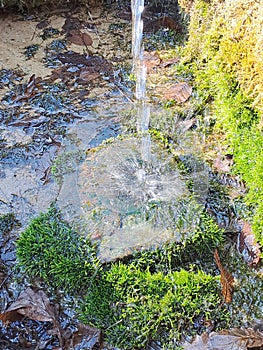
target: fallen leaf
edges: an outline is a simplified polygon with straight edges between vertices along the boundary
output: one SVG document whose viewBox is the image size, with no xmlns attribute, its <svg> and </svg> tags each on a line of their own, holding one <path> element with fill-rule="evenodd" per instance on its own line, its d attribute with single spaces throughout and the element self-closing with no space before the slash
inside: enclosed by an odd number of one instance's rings
<svg viewBox="0 0 263 350">
<path fill-rule="evenodd" d="M 90 35 L 86 33 L 84 33 L 78 30 L 73 30 L 68 33 L 68 37 L 67 37 L 70 42 L 76 45 L 85 46 L 91 46 L 93 42 L 93 41 Z"/>
<path fill-rule="evenodd" d="M 67 52 L 60 53 L 57 58 L 64 64 L 71 64 L 75 66 L 84 66 L 92 68 L 94 68 L 94 71 L 106 73 L 111 74 L 113 70 L 112 68 L 112 64 L 110 62 L 103 58 L 98 56 L 89 56 L 75 52 L 71 51 L 67 51 Z"/>
<path fill-rule="evenodd" d="M 22 100 L 27 100 L 34 95 L 34 94 L 36 87 L 37 83 L 38 83 L 40 78 L 36 78 L 34 73 L 30 78 L 26 86 L 26 88 L 24 94 L 21 95 L 16 97 L 14 100 L 14 102 L 18 102 Z"/>
<path fill-rule="evenodd" d="M 31 126 L 32 127 L 36 127 L 41 125 L 49 121 L 49 118 L 43 115 L 38 115 L 40 116 L 25 116 L 25 117 L 12 122 L 8 123 L 8 126 L 23 126 L 27 127 Z"/>
<path fill-rule="evenodd" d="M 62 27 L 62 33 L 68 33 L 73 30 L 78 30 L 82 28 L 83 28 L 83 23 L 79 18 L 68 16 L 70 17 L 67 17 Z"/>
<path fill-rule="evenodd" d="M 240 220 L 239 223 L 241 227 L 241 229 L 238 235 L 237 240 L 237 244 L 236 242 L 238 252 L 242 255 L 245 261 L 250 265 L 257 265 L 259 262 L 261 253 L 259 244 L 256 241 L 254 233 L 252 231 L 251 225 L 246 221 Z"/>
<path fill-rule="evenodd" d="M 50 22 L 48 19 L 47 19 L 40 21 L 36 26 L 36 28 L 40 30 L 45 28 L 49 26 Z"/>
<path fill-rule="evenodd" d="M 159 22 L 161 27 L 167 28 L 171 30 L 179 32 L 180 30 L 181 32 L 181 27 L 177 21 L 170 17 L 165 16 L 161 18 L 160 17 Z"/>
<path fill-rule="evenodd" d="M 233 164 L 233 156 L 231 155 L 226 155 L 224 156 L 220 155 L 214 160 L 213 165 L 213 166 L 218 172 L 222 173 L 220 172 L 226 173 L 230 172 L 231 168 Z"/>
<path fill-rule="evenodd" d="M 74 332 L 73 337 L 73 345 L 75 350 L 80 349 L 93 349 L 95 345 L 100 345 L 101 343 L 101 332 L 99 329 L 86 325 L 82 324 L 78 324 L 77 328 L 78 328 L 76 332 Z"/>
<path fill-rule="evenodd" d="M 256 348 L 261 348 L 263 345 L 263 334 L 257 330 L 251 328 L 243 329 L 239 329 L 235 328 L 228 330 L 223 330 L 219 332 L 213 332 L 209 334 L 205 333 L 200 336 L 198 335 L 192 343 L 187 343 L 183 344 L 183 349 L 186 350 L 229 350 L 227 349 L 236 350 L 244 350 Z"/>
<path fill-rule="evenodd" d="M 40 290 L 35 293 L 29 286 L 25 291 L 21 293 L 16 301 L 12 303 L 6 311 L 0 315 L 0 319 L 5 323 L 12 321 L 16 319 L 20 319 L 21 315 L 26 316 L 31 319 L 44 322 L 49 322 L 56 323 L 55 309 L 50 303 L 48 298 L 44 292 Z"/>
<path fill-rule="evenodd" d="M 181 27 L 177 21 L 170 17 L 164 16 L 160 18 L 144 17 L 144 25 L 143 29 L 145 33 L 153 33 L 157 31 L 161 28 L 167 28 L 171 30 L 179 32 L 182 30 Z"/>
<path fill-rule="evenodd" d="M 188 83 L 184 82 L 180 82 L 168 89 L 163 95 L 166 100 L 176 100 L 177 103 L 183 103 L 187 101 L 191 95 L 192 93 L 192 88 Z"/>
<path fill-rule="evenodd" d="M 221 284 L 222 288 L 222 294 L 226 303 L 230 303 L 232 300 L 233 286 L 234 282 L 234 278 L 223 266 L 220 260 L 220 259 L 217 248 L 214 253 L 214 257 L 217 265 L 219 269 L 221 274 L 220 279 Z"/>
<path fill-rule="evenodd" d="M 156 52 L 149 52 L 145 51 L 143 57 L 143 64 L 149 69 L 157 67 L 161 62 L 161 60 L 159 56 Z"/>
</svg>

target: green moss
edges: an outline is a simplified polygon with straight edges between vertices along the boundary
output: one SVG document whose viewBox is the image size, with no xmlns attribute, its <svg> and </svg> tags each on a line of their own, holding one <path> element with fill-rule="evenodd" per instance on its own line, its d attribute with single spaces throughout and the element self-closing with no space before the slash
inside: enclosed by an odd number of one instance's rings
<svg viewBox="0 0 263 350">
<path fill-rule="evenodd" d="M 151 340 L 160 341 L 167 348 L 173 348 L 174 344 L 181 338 L 182 334 L 190 334 L 196 331 L 194 324 L 196 319 L 200 317 L 204 320 L 208 320 L 213 317 L 213 321 L 220 321 L 224 312 L 219 312 L 220 298 L 218 292 L 218 278 L 208 275 L 201 271 L 195 272 L 190 272 L 183 269 L 166 274 L 159 272 L 153 273 L 148 270 L 144 271 L 132 264 L 128 266 L 122 263 L 116 263 L 104 274 L 104 282 L 100 282 L 92 292 L 92 299 L 88 296 L 82 316 L 82 320 L 97 325 L 97 308 L 100 300 L 105 303 L 105 280 L 108 284 L 106 294 L 111 294 L 111 307 L 105 309 L 98 324 L 104 324 L 106 337 L 109 341 L 123 349 L 145 348 Z M 111 314 L 110 322 L 105 325 L 105 320 Z"/>
<path fill-rule="evenodd" d="M 225 8 L 220 1 L 209 2 L 201 0 L 194 0 L 188 10 L 191 17 L 189 28 L 189 39 L 185 49 L 183 61 L 194 77 L 196 90 L 204 105 L 209 106 L 211 117 L 216 120 L 215 127 L 216 132 L 224 133 L 229 153 L 233 155 L 234 162 L 233 171 L 245 182 L 248 189 L 246 200 L 247 204 L 254 207 L 254 214 L 251 219 L 254 232 L 261 245 L 263 244 L 263 214 L 262 210 L 263 188 L 262 170 L 263 164 L 262 149 L 263 141 L 262 122 L 263 118 L 262 109 L 263 104 L 262 95 L 263 90 L 262 81 L 262 71 L 258 63 L 262 54 L 262 45 L 259 45 L 260 39 L 259 30 L 260 26 L 260 8 L 258 2 L 238 0 L 226 3 Z M 185 2 L 181 0 L 183 6 L 187 7 Z M 199 40 L 201 34 L 203 40 Z"/>
<path fill-rule="evenodd" d="M 146 271 L 148 268 L 152 273 L 159 272 L 166 274 L 179 269 L 183 267 L 190 270 L 195 268 L 204 270 L 208 273 L 212 273 L 214 268 L 213 253 L 215 249 L 223 243 L 223 231 L 219 229 L 216 223 L 204 213 L 200 215 L 199 223 L 194 232 L 190 233 L 184 243 L 177 243 L 173 242 L 165 244 L 161 247 L 152 251 L 141 251 L 125 259 L 126 265 L 131 263 L 140 269 Z"/>
<path fill-rule="evenodd" d="M 200 218 L 199 225 L 192 236 L 183 244 L 170 243 L 152 251 L 142 251 L 118 263 L 114 263 L 103 271 L 98 283 L 91 288 L 83 305 L 81 316 L 82 322 L 98 325 L 104 329 L 106 337 L 111 343 L 125 349 L 144 348 L 151 340 L 160 341 L 164 347 L 174 349 L 175 344 L 179 344 L 182 334 L 193 334 L 201 329 L 195 326 L 196 319 L 205 321 L 211 319 L 215 322 L 226 325 L 228 317 L 225 307 L 219 308 L 220 296 L 218 278 L 211 275 L 214 269 L 213 254 L 215 247 L 221 244 L 223 239 L 222 232 L 211 218 L 204 214 Z M 207 272 L 199 270 L 204 267 Z"/>
<path fill-rule="evenodd" d="M 226 313 L 224 308 L 218 308 L 221 301 L 218 278 L 212 276 L 213 269 L 206 273 L 201 268 L 200 259 L 211 263 L 213 250 L 222 240 L 222 231 L 218 229 L 215 223 L 205 215 L 201 217 L 199 225 L 192 236 L 184 245 L 172 244 L 164 246 L 157 250 L 141 252 L 129 258 L 125 261 L 101 266 L 96 257 L 96 250 L 88 241 L 81 237 L 64 222 L 54 207 L 47 212 L 34 219 L 17 241 L 17 253 L 19 264 L 29 276 L 42 278 L 47 284 L 57 289 L 61 289 L 75 295 L 84 297 L 79 315 L 82 321 L 103 329 L 107 338 L 112 344 L 120 346 L 124 349 L 144 348 L 150 340 L 165 341 L 167 348 L 179 340 L 186 328 L 191 334 L 199 330 L 195 326 L 196 318 L 204 320 L 212 319 L 216 322 L 220 322 L 226 319 Z"/>
<path fill-rule="evenodd" d="M 51 208 L 48 212 L 32 220 L 27 229 L 22 233 L 17 242 L 17 254 L 19 265 L 23 267 L 24 272 L 28 274 L 32 277 L 41 277 L 47 284 L 57 288 L 62 288 L 68 291 L 75 292 L 79 290 L 90 283 L 91 278 L 99 267 L 94 248 L 85 239 L 81 237 L 64 222 L 55 208 Z"/>
</svg>

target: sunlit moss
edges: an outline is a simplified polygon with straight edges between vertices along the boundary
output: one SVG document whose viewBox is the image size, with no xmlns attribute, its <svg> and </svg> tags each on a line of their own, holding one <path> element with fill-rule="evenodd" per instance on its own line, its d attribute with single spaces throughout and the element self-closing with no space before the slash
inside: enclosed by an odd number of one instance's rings
<svg viewBox="0 0 263 350">
<path fill-rule="evenodd" d="M 201 330 L 195 326 L 196 319 L 205 321 L 213 318 L 214 322 L 227 322 L 227 313 L 225 308 L 219 308 L 221 301 L 218 276 L 214 276 L 211 261 L 215 247 L 221 244 L 223 237 L 222 232 L 213 221 L 204 214 L 200 219 L 199 225 L 188 240 L 183 244 L 172 243 L 155 250 L 149 250 L 131 256 L 122 262 L 113 262 L 103 266 L 96 257 L 96 249 L 85 239 L 79 236 L 68 224 L 64 222 L 55 208 L 51 208 L 47 213 L 41 215 L 33 220 L 17 241 L 17 252 L 18 260 L 23 272 L 31 277 L 39 277 L 50 286 L 82 298 L 81 309 L 77 311 L 82 321 L 103 329 L 108 340 L 113 344 L 118 345 L 125 349 L 144 348 L 150 340 L 159 340 L 168 347 L 180 340 L 182 335 L 187 330 L 191 334 Z M 209 265 L 205 273 L 202 269 L 205 264 L 199 264 L 200 258 Z"/>
<path fill-rule="evenodd" d="M 160 341 L 166 349 L 171 348 L 180 340 L 183 334 L 196 332 L 194 324 L 196 319 L 210 320 L 213 314 L 213 320 L 219 321 L 225 319 L 225 310 L 219 310 L 220 298 L 217 292 L 217 278 L 200 271 L 192 272 L 182 269 L 166 274 L 159 272 L 153 273 L 148 270 L 143 270 L 132 264 L 114 263 L 87 297 L 83 307 L 82 320 L 95 325 L 104 323 L 106 337 L 112 343 L 124 349 L 141 349 L 146 347 L 151 340 Z M 101 311 L 101 305 L 105 303 L 105 296 L 110 295 L 110 307 Z M 102 312 L 98 321 L 98 315 L 97 308 Z M 109 306 L 109 298 L 105 304 Z M 105 325 L 105 320 L 109 321 Z"/>
<path fill-rule="evenodd" d="M 253 99 L 253 106 L 263 112 L 263 100 L 262 96 L 263 86 L 262 55 L 262 7 L 259 1 L 246 1 L 242 0 L 226 1 L 223 7 L 221 1 L 217 0 L 212 2 L 201 0 L 195 0 L 191 8 L 190 13 L 191 17 L 189 29 L 189 38 L 185 54 L 185 59 L 198 62 L 200 68 L 206 69 L 207 65 L 212 66 L 229 74 L 233 74 L 241 89 L 246 96 Z M 210 76 L 212 82 L 215 80 Z M 181 5 L 184 6 L 183 1 Z"/>
<path fill-rule="evenodd" d="M 263 55 L 262 40 L 262 7 L 259 1 L 246 1 L 242 0 L 226 1 L 223 7 L 221 2 L 217 0 L 210 2 L 202 0 L 192 1 L 189 7 L 185 1 L 181 0 L 181 6 L 186 8 L 190 14 L 189 37 L 185 50 L 183 61 L 187 70 L 191 72 L 195 79 L 195 87 L 203 103 L 210 106 L 210 113 L 216 121 L 215 130 L 225 134 L 225 141 L 228 146 L 228 153 L 233 154 L 234 163 L 233 171 L 244 180 L 249 191 L 246 199 L 248 204 L 254 207 L 254 219 L 252 218 L 252 226 L 259 242 L 263 244 L 262 229 L 263 225 L 262 198 L 263 179 L 262 175 L 263 159 L 262 154 L 263 134 L 262 130 L 263 122 L 263 80 L 262 59 Z"/>
</svg>

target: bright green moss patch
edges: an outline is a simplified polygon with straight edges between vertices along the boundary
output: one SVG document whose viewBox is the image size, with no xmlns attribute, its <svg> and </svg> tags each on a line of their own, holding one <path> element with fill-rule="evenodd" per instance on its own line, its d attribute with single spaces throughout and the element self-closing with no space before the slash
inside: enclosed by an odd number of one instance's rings
<svg viewBox="0 0 263 350">
<path fill-rule="evenodd" d="M 17 241 L 17 253 L 19 264 L 25 273 L 32 277 L 40 277 L 49 285 L 57 289 L 61 289 L 82 299 L 79 316 L 84 323 L 91 324 L 104 330 L 106 338 L 113 344 L 125 349 L 144 348 L 152 340 L 161 341 L 166 348 L 173 347 L 185 332 L 192 334 L 201 330 L 195 323 L 211 320 L 217 323 L 225 322 L 227 318 L 225 307 L 219 308 L 221 302 L 219 277 L 209 273 L 213 272 L 212 263 L 214 248 L 222 242 L 222 231 L 218 229 L 215 223 L 205 215 L 201 216 L 199 224 L 191 238 L 183 244 L 172 243 L 153 251 L 144 251 L 128 258 L 122 262 L 101 265 L 96 257 L 96 250 L 88 241 L 81 237 L 66 223 L 62 219 L 54 207 L 47 212 L 34 219 Z M 201 259 L 209 265 L 205 273 L 202 269 L 202 265 L 197 261 Z"/>
<path fill-rule="evenodd" d="M 219 311 L 220 297 L 217 291 L 218 283 L 218 278 L 208 275 L 201 271 L 195 272 L 190 272 L 183 269 L 166 274 L 160 272 L 152 273 L 148 270 L 144 271 L 132 264 L 128 266 L 122 263 L 112 264 L 112 268 L 104 274 L 103 279 L 89 294 L 83 308 L 82 320 L 94 325 L 99 324 L 104 325 L 105 334 L 109 341 L 123 349 L 145 348 L 151 340 L 160 341 L 166 349 L 173 348 L 182 335 L 190 334 L 196 331 L 194 324 L 197 319 L 201 317 L 204 321 L 211 319 L 218 321 L 224 317 L 224 310 Z M 101 311 L 101 303 L 105 304 L 105 297 L 110 293 L 111 307 L 106 307 L 100 315 L 101 319 L 97 319 L 98 315 L 97 308 Z M 104 322 L 108 319 L 107 325 Z"/>
<path fill-rule="evenodd" d="M 42 214 L 38 217 L 34 219 L 25 231 L 21 235 L 17 242 L 17 256 L 20 264 L 23 268 L 25 273 L 29 274 L 32 277 L 40 277 L 48 284 L 56 288 L 62 288 L 69 291 L 78 291 L 89 283 L 90 279 L 96 272 L 98 265 L 95 249 L 85 239 L 81 237 L 66 223 L 62 221 L 59 214 L 53 207 L 46 214 Z"/>
</svg>

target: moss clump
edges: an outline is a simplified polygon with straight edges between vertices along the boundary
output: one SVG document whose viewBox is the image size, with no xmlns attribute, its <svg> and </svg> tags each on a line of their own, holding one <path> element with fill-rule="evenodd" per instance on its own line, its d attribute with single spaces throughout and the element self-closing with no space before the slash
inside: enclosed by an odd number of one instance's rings
<svg viewBox="0 0 263 350">
<path fill-rule="evenodd" d="M 148 270 L 144 271 L 133 264 L 128 266 L 122 263 L 116 263 L 104 274 L 99 283 L 89 293 L 83 307 L 82 320 L 91 324 L 104 326 L 106 336 L 110 342 L 124 349 L 143 349 L 152 341 L 160 341 L 166 349 L 173 348 L 183 334 L 194 334 L 198 329 L 194 325 L 196 319 L 219 321 L 224 317 L 224 310 L 219 311 L 220 299 L 217 289 L 218 285 L 218 278 L 208 275 L 201 271 L 193 272 L 182 269 L 166 274 L 160 272 L 152 273 Z M 108 295 L 110 295 L 110 307 L 101 310 L 101 305 L 109 305 Z M 98 317 L 98 310 L 102 311 L 99 320 Z"/>
<path fill-rule="evenodd" d="M 57 288 L 62 288 L 67 291 L 78 291 L 89 284 L 91 278 L 97 270 L 99 265 L 96 257 L 96 253 L 94 248 L 88 241 L 81 237 L 66 223 L 62 221 L 60 216 L 55 208 L 51 208 L 46 214 L 42 214 L 31 222 L 27 229 L 22 233 L 17 242 L 17 256 L 20 264 L 23 268 L 25 273 L 29 274 L 32 277 L 41 277 L 47 284 Z"/>
<path fill-rule="evenodd" d="M 164 274 L 168 274 L 183 267 L 192 271 L 194 267 L 196 267 L 205 271 L 208 273 L 212 273 L 214 268 L 213 251 L 223 243 L 223 232 L 212 219 L 205 214 L 201 214 L 198 226 L 193 233 L 189 234 L 189 237 L 182 243 L 171 242 L 165 244 L 161 247 L 154 250 L 147 250 L 136 253 L 132 256 L 125 259 L 126 264 L 132 264 L 143 271 L 149 270 L 153 273 L 160 272 Z"/>
<path fill-rule="evenodd" d="M 81 237 L 64 222 L 54 207 L 47 212 L 34 219 L 17 241 L 17 253 L 19 264 L 29 276 L 42 278 L 47 284 L 57 289 L 62 289 L 82 298 L 82 305 L 79 313 L 82 321 L 103 329 L 107 338 L 112 344 L 120 346 L 124 349 L 144 348 L 152 340 L 161 341 L 167 349 L 174 346 L 186 330 L 190 334 L 201 330 L 195 324 L 196 318 L 203 321 L 211 319 L 215 322 L 220 322 L 226 320 L 226 313 L 224 308 L 220 309 L 219 278 L 212 275 L 213 268 L 206 272 L 202 271 L 197 259 L 203 259 L 207 262 L 213 255 L 207 252 L 222 242 L 222 233 L 212 221 L 204 215 L 200 220 L 199 226 L 192 237 L 184 245 L 172 244 L 162 247 L 158 250 L 141 252 L 125 261 L 106 265 L 101 265 L 97 259 L 95 249 L 88 241 Z M 201 254 L 206 250 L 206 257 Z"/>
<path fill-rule="evenodd" d="M 196 88 L 204 104 L 210 105 L 212 115 L 216 120 L 215 130 L 224 133 L 226 142 L 228 146 L 228 152 L 234 156 L 234 164 L 233 171 L 245 181 L 249 191 L 246 198 L 248 205 L 255 207 L 252 225 L 258 241 L 263 247 L 263 208 L 262 204 L 263 192 L 263 134 L 262 130 L 263 124 L 263 80 L 262 59 L 263 51 L 261 43 L 262 39 L 262 7 L 259 1 L 246 1 L 242 0 L 226 1 L 223 7 L 221 1 L 217 0 L 210 2 L 202 0 L 193 0 L 189 8 L 184 0 L 180 0 L 182 7 L 186 7 L 190 14 L 189 39 L 184 54 L 184 63 L 193 74 L 196 82 Z"/>
</svg>

